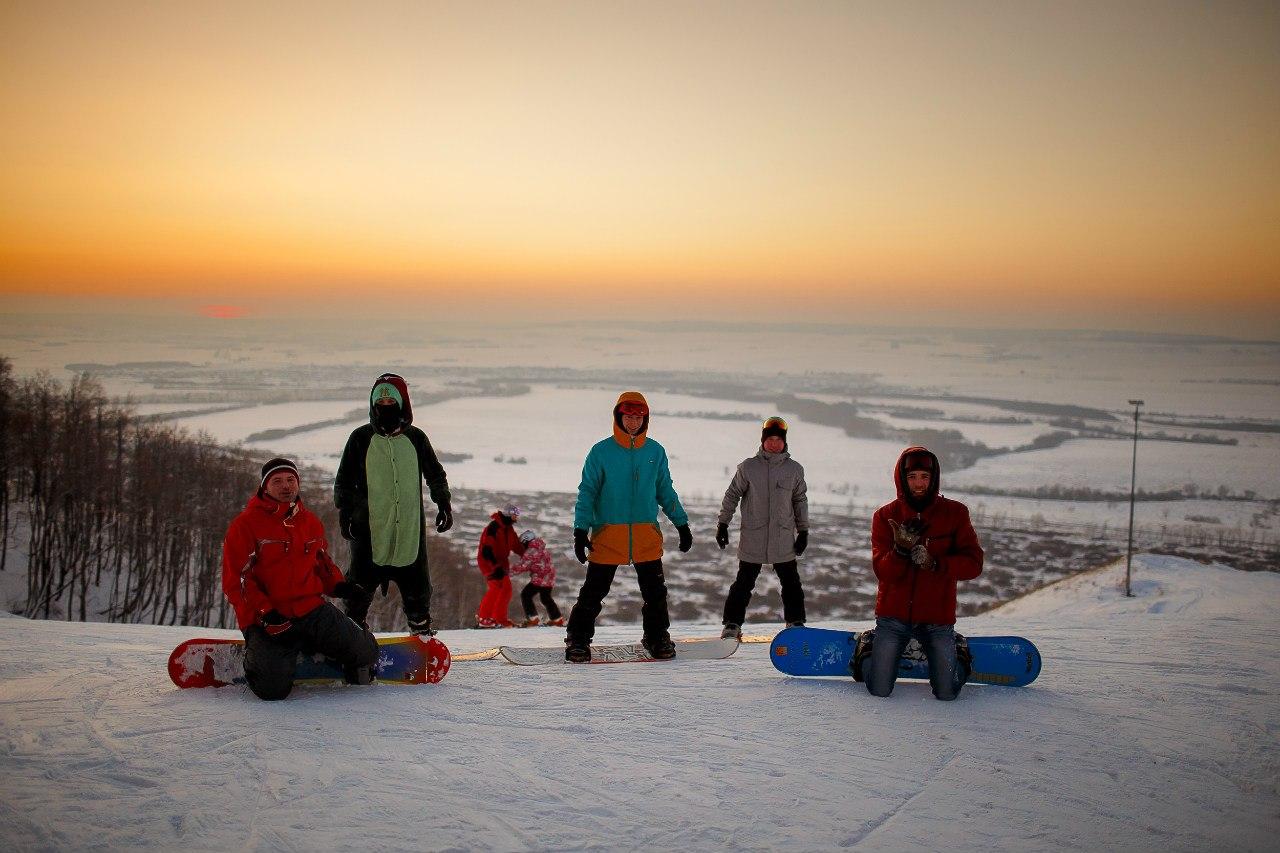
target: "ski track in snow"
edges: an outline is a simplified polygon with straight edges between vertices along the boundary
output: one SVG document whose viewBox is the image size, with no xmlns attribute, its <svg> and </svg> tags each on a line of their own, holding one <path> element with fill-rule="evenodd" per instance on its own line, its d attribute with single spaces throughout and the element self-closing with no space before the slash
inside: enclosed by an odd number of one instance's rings
<svg viewBox="0 0 1280 853">
<path fill-rule="evenodd" d="M 186 849 L 573 850 L 656 848 L 702 850 L 1061 850 L 1270 849 L 1280 827 L 1280 667 L 1274 650 L 1280 577 L 1145 555 L 1134 562 L 1136 598 L 1123 597 L 1123 563 L 1079 575 L 958 626 L 969 634 L 1021 634 L 1036 642 L 1045 658 L 1042 676 L 1028 689 L 969 686 L 954 704 L 934 701 L 925 682 L 901 682 L 890 699 L 876 700 L 849 679 L 790 679 L 771 668 L 767 644 L 747 644 L 722 661 L 582 667 L 519 667 L 499 660 L 456 662 L 444 682 L 431 686 L 304 686 L 282 703 L 262 703 L 242 688 L 179 691 L 164 673 L 168 652 L 188 636 L 224 633 L 200 629 L 0 620 L 0 835 L 13 850 L 172 848 Z M 558 645 L 560 632 L 443 632 L 442 637 L 457 654 L 509 643 Z M 635 641 L 638 626 L 602 626 L 598 642 Z M 676 636 L 711 635 L 716 626 L 676 624 Z"/>
</svg>

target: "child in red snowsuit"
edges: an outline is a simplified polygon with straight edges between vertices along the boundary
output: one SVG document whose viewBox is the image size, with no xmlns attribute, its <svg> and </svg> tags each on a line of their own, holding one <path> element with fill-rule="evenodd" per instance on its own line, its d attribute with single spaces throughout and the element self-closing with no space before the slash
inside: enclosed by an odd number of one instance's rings
<svg viewBox="0 0 1280 853">
<path fill-rule="evenodd" d="M 477 614 L 477 628 L 513 627 L 513 623 L 508 618 L 508 610 L 512 592 L 509 558 L 511 553 L 522 555 L 527 548 L 518 538 L 513 525 L 521 513 L 518 506 L 510 504 L 501 511 L 492 514 L 491 521 L 481 535 L 477 555 L 478 568 L 486 580 L 487 590 L 480 603 Z"/>
<path fill-rule="evenodd" d="M 525 545 L 526 550 L 520 561 L 511 570 L 512 574 L 528 572 L 531 579 L 522 590 L 520 596 L 525 615 L 524 628 L 543 624 L 558 626 L 565 624 L 563 617 L 552 595 L 556 572 L 546 548 L 546 543 L 532 531 L 525 531 L 520 537 L 520 542 Z M 533 600 L 535 596 L 539 596 L 547 613 L 546 623 L 540 623 Z"/>
</svg>

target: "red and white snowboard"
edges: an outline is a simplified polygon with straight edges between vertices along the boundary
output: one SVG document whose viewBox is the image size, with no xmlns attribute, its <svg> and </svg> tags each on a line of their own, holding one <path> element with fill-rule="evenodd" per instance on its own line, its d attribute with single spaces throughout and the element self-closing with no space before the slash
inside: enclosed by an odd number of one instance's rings
<svg viewBox="0 0 1280 853">
<path fill-rule="evenodd" d="M 197 638 L 182 643 L 171 653 L 168 663 L 169 674 L 174 684 L 181 688 L 216 687 L 245 683 L 243 662 L 245 646 L 243 639 L 221 639 Z M 382 682 L 413 684 L 440 682 L 450 669 L 451 657 L 448 649 L 439 639 L 408 636 L 378 637 L 379 653 L 377 680 Z M 319 683 L 343 681 L 342 668 L 321 654 L 302 654 L 299 659 L 294 681 Z"/>
</svg>

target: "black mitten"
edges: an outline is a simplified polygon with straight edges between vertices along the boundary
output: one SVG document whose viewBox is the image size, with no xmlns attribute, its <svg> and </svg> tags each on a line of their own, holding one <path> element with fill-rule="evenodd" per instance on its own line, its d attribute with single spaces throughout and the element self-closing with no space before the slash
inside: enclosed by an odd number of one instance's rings
<svg viewBox="0 0 1280 853">
<path fill-rule="evenodd" d="M 588 558 L 587 553 L 590 549 L 590 542 L 587 530 L 576 528 L 574 530 L 574 548 L 575 556 L 579 563 L 585 564 Z"/>
</svg>

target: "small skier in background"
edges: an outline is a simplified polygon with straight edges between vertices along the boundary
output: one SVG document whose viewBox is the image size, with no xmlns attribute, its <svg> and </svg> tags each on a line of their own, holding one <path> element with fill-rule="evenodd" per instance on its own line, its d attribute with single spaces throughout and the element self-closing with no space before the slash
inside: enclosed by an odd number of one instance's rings
<svg viewBox="0 0 1280 853">
<path fill-rule="evenodd" d="M 524 531 L 519 538 L 526 549 L 520 560 L 511 570 L 511 575 L 529 573 L 530 579 L 520 593 L 525 619 L 520 627 L 533 627 L 542 624 L 553 626 L 563 626 L 565 621 L 557 604 L 551 596 L 557 574 L 546 547 L 546 543 L 532 531 Z M 534 603 L 534 596 L 539 597 L 547 613 L 546 622 L 540 622 Z"/>
<path fill-rule="evenodd" d="M 477 565 L 487 584 L 487 589 L 480 603 L 477 613 L 477 628 L 501 628 L 514 626 L 507 616 L 512 592 L 509 560 L 511 552 L 521 556 L 527 548 L 517 536 L 514 525 L 520 514 L 520 508 L 514 504 L 508 504 L 502 511 L 494 512 L 479 541 L 477 556 Z"/>
<path fill-rule="evenodd" d="M 897 678 L 899 660 L 910 639 L 916 638 L 927 657 L 932 690 L 937 700 L 955 700 L 969 673 L 967 645 L 956 643 L 956 581 L 975 579 L 982 571 L 984 555 L 965 505 L 940 495 L 940 467 L 937 457 L 922 446 L 911 446 L 902 452 L 893 470 L 898 498 L 874 512 L 871 531 L 872 565 L 878 580 L 875 630 L 861 636 L 851 668 L 855 678 L 863 675 L 868 691 L 874 696 L 889 697 Z"/>
<path fill-rule="evenodd" d="M 763 423 L 760 448 L 756 454 L 740 463 L 725 493 L 717 524 L 716 543 L 722 551 L 729 542 L 728 526 L 741 500 L 738 574 L 730 589 L 724 606 L 722 638 L 741 639 L 746 610 L 762 565 L 771 564 L 781 583 L 785 622 L 788 627 L 805 623 L 804 597 L 797 566 L 797 558 L 805 551 L 808 541 L 808 513 L 807 490 L 803 467 L 791 458 L 787 450 L 787 423 L 781 417 L 770 417 Z"/>
</svg>

